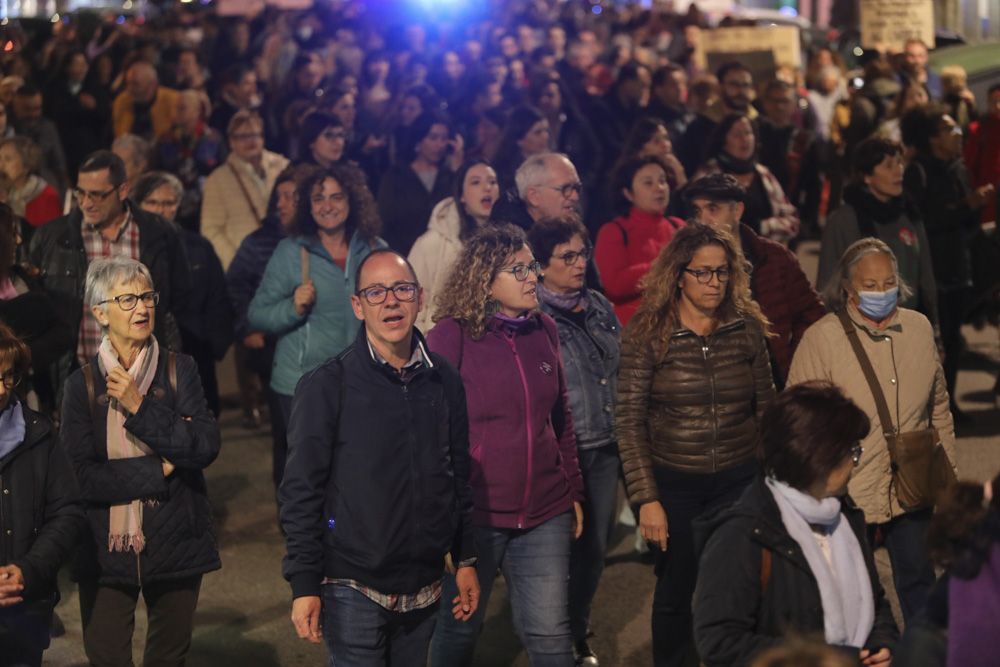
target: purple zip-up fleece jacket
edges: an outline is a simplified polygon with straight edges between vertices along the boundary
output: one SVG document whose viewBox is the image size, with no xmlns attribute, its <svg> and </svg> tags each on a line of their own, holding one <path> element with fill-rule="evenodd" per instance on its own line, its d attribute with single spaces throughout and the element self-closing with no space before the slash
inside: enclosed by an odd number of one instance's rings
<svg viewBox="0 0 1000 667">
<path fill-rule="evenodd" d="M 574 501 L 583 501 L 583 482 L 579 467 L 556 324 L 548 315 L 535 312 L 519 323 L 492 317 L 483 338 L 474 341 L 451 317 L 440 321 L 426 337 L 431 350 L 443 356 L 459 370 L 465 387 L 468 409 L 471 464 L 470 481 L 474 504 L 473 525 L 504 529 L 529 529 L 571 509 Z"/>
</svg>

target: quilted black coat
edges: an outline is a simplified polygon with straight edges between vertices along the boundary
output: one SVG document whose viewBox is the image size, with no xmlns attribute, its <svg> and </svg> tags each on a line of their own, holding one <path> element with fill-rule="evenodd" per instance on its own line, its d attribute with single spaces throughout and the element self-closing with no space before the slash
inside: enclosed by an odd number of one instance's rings
<svg viewBox="0 0 1000 667">
<path fill-rule="evenodd" d="M 161 349 L 156 376 L 137 413 L 126 418 L 125 428 L 149 446 L 156 455 L 108 461 L 106 448 L 107 388 L 95 358 L 88 366 L 73 373 L 67 381 L 63 397 L 61 437 L 74 468 L 86 508 L 89 530 L 76 562 L 75 575 L 81 579 L 97 579 L 101 584 L 140 585 L 145 582 L 184 578 L 221 568 L 203 471 L 217 457 L 221 442 L 217 423 L 207 406 L 194 360 L 186 355 L 176 354 L 176 393 L 168 380 L 168 354 Z M 147 543 L 141 554 L 108 551 L 109 507 L 136 499 L 154 499 L 156 504 L 144 504 L 142 528 Z M 95 399 L 92 407 L 82 373 L 93 373 Z M 168 478 L 163 475 L 161 459 L 167 459 L 177 467 Z"/>
</svg>

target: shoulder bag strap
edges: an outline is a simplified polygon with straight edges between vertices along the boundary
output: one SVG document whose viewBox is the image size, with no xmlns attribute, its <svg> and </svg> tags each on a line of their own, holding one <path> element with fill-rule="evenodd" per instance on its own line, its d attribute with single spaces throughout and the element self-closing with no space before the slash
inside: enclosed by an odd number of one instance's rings
<svg viewBox="0 0 1000 667">
<path fill-rule="evenodd" d="M 888 438 L 895 435 L 895 428 L 893 424 L 889 408 L 873 367 L 863 347 L 857 332 L 857 328 L 844 309 L 837 310 L 837 315 L 851 344 L 874 398 L 884 434 Z"/>
<path fill-rule="evenodd" d="M 624 245 L 628 247 L 628 234 L 626 229 L 623 224 L 617 220 L 611 221 L 620 229 L 622 236 Z"/>
<path fill-rule="evenodd" d="M 760 591 L 762 596 L 766 592 L 771 578 L 772 570 L 772 553 L 770 549 L 762 545 L 761 550 L 761 565 L 759 577 L 760 581 Z"/>
<path fill-rule="evenodd" d="M 239 172 L 232 164 L 227 162 L 227 165 L 235 178 L 242 192 L 256 219 L 259 225 L 263 217 L 258 210 Z"/>
<path fill-rule="evenodd" d="M 300 246 L 301 264 L 301 284 L 306 284 L 309 282 L 310 270 L 310 254 L 308 249 L 304 246 Z"/>
<path fill-rule="evenodd" d="M 88 363 L 81 368 L 85 385 L 89 407 L 92 418 L 96 417 L 96 398 L 94 381 L 92 373 L 91 365 Z"/>
<path fill-rule="evenodd" d="M 176 401 L 177 385 L 177 374 L 176 355 L 174 351 L 170 350 L 168 353 L 167 364 L 168 380 L 171 390 L 174 393 Z"/>
</svg>

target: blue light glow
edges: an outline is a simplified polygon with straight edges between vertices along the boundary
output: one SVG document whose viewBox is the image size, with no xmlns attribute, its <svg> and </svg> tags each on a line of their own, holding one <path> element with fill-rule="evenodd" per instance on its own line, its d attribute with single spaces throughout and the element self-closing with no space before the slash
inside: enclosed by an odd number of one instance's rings
<svg viewBox="0 0 1000 667">
<path fill-rule="evenodd" d="M 592 12 L 596 15 L 600 15 L 602 12 L 602 7 L 599 5 L 594 5 L 592 8 Z"/>
</svg>

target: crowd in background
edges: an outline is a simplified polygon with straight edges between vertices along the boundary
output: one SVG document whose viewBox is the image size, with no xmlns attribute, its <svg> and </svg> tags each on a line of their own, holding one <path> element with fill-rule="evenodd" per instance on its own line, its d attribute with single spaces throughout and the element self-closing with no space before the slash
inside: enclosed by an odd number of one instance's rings
<svg viewBox="0 0 1000 667">
<path fill-rule="evenodd" d="M 578 2 L 492 2 L 429 20 L 412 5 L 317 0 L 313 9 L 224 18 L 190 4 L 170 3 L 151 17 L 69 16 L 28 33 L 8 24 L 0 66 L 0 319 L 11 331 L 0 331 L 0 358 L 4 388 L 61 430 L 90 526 L 86 563 L 77 563 L 84 622 L 132 612 L 140 590 L 163 611 L 149 652 L 184 660 L 202 573 L 219 566 L 201 471 L 218 453 L 219 361 L 233 351 L 244 428 L 271 421 L 274 487 L 287 504 L 297 496 L 281 482 L 293 454 L 298 381 L 353 345 L 364 325 L 360 298 L 375 306 L 360 267 L 389 249 L 400 255 L 421 290 L 415 322 L 428 349 L 414 363 L 445 358 L 462 376 L 469 419 L 471 524 L 478 550 L 481 610 L 462 619 L 443 604 L 430 642 L 434 664 L 467 664 L 497 569 L 509 580 L 516 628 L 533 664 L 597 664 L 588 623 L 624 481 L 641 541 L 653 546 L 657 579 L 651 623 L 655 665 L 744 664 L 793 628 L 854 649 L 854 664 L 887 665 L 898 634 L 873 567 L 871 546 L 886 545 L 906 625 L 928 642 L 947 620 L 926 617 L 927 600 L 943 594 L 925 544 L 934 502 L 906 503 L 895 486 L 893 436 L 933 428 L 947 468 L 955 468 L 955 427 L 970 420 L 955 403 L 963 323 L 995 318 L 997 252 L 991 252 L 1000 176 L 1000 85 L 977 101 L 960 66 L 930 69 L 927 46 L 915 39 L 888 55 L 869 50 L 859 70 L 849 72 L 834 46 L 813 45 L 801 69 L 781 65 L 763 74 L 734 59 L 708 71 L 696 49 L 709 20 L 694 7 L 685 14 Z M 94 664 L 122 664 L 121 626 L 94 622 L 84 640 Z M 161 402 L 198 383 L 184 406 L 145 408 L 110 373 L 119 363 Z M 67 557 L 85 522 L 69 510 L 39 576 Z M 448 576 L 433 587 L 365 594 L 413 593 L 402 607 L 459 595 Z M 821 242 L 817 291 L 793 252 L 803 240 Z M 181 533 L 192 547 L 179 557 L 154 537 L 136 542 L 146 507 L 150 535 Z M 721 573 L 735 544 L 745 557 L 733 580 L 699 578 L 699 563 Z M 838 428 L 808 453 L 802 423 Z M 16 443 L 0 432 L 0 482 L 7 454 L 27 438 L 22 417 Z M 131 576 L 121 546 L 155 554 Z M 38 616 L 48 623 L 52 590 L 42 585 Z M 194 528 L 176 526 L 175 503 L 184 501 Z M 382 289 L 390 304 L 418 298 L 413 292 Z M 136 351 L 158 343 L 141 367 L 133 373 Z M 143 500 L 172 490 L 171 501 L 149 507 Z M 0 537 L 0 566 L 17 551 Z M 979 575 L 979 565 L 958 571 L 951 582 Z"/>
</svg>

